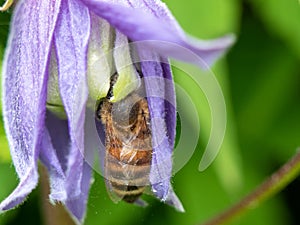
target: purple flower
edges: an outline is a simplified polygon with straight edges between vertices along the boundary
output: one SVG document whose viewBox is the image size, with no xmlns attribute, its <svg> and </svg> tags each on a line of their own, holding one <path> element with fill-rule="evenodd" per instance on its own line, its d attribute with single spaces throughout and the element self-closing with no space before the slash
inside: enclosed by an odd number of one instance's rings
<svg viewBox="0 0 300 225">
<path fill-rule="evenodd" d="M 112 74 L 112 66 L 120 74 L 114 90 L 114 101 L 117 102 L 136 88 L 139 83 L 139 72 L 144 79 L 146 95 L 148 99 L 150 118 L 160 118 L 151 123 L 153 150 L 150 178 L 151 190 L 156 197 L 183 212 L 183 207 L 173 191 L 170 183 L 172 168 L 172 151 L 174 143 L 176 115 L 174 86 L 152 81 L 151 77 L 162 78 L 169 81 L 173 84 L 171 71 L 166 59 L 170 57 L 189 62 L 205 67 L 204 63 L 200 63 L 190 54 L 185 53 L 184 48 L 192 52 L 209 65 L 226 50 L 232 42 L 232 36 L 208 42 L 192 40 L 186 36 L 164 4 L 158 0 L 54 0 L 25 0 L 17 2 L 12 21 L 10 35 L 3 68 L 3 113 L 6 131 L 12 157 L 20 182 L 16 188 L 0 205 L 1 212 L 11 209 L 23 202 L 28 194 L 36 187 L 38 180 L 38 159 L 47 167 L 50 178 L 51 191 L 50 198 L 52 202 L 62 201 L 76 220 L 82 222 L 85 213 L 88 194 L 91 183 L 91 168 L 83 155 L 90 150 L 85 148 L 84 137 L 84 120 L 89 99 L 97 100 L 107 95 L 109 87 L 107 80 Z M 138 65 L 141 71 L 137 71 L 136 67 L 132 65 L 125 69 L 120 68 L 125 64 L 132 62 L 131 53 L 152 61 L 141 61 Z M 151 92 L 171 99 L 171 104 L 162 99 L 151 97 Z M 137 81 L 132 87 L 124 89 L 129 79 L 133 81 L 136 77 Z M 129 47 L 128 42 L 141 41 L 135 49 Z M 103 57 L 109 50 L 119 46 L 124 46 L 114 52 Z"/>
</svg>

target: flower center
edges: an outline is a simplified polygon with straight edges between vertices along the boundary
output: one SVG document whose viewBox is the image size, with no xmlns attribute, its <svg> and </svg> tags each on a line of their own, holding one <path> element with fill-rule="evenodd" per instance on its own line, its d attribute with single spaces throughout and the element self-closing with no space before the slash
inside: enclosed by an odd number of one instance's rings
<svg viewBox="0 0 300 225">
<path fill-rule="evenodd" d="M 114 103 L 119 102 L 131 93 L 139 89 L 141 85 L 141 79 L 142 75 L 138 71 L 138 66 L 133 59 L 133 55 L 134 49 L 132 49 L 128 38 L 118 31 L 113 29 L 107 21 L 92 15 L 91 24 L 91 29 L 87 54 L 87 83 L 89 94 L 86 106 L 93 110 L 95 106 L 95 102 L 108 97 L 108 101 Z M 48 86 L 47 93 L 47 108 L 61 118 L 66 118 L 64 108 L 60 94 L 58 82 L 59 80 L 57 58 L 54 47 L 53 47 L 51 51 Z M 114 80 L 113 85 L 110 83 Z"/>
</svg>

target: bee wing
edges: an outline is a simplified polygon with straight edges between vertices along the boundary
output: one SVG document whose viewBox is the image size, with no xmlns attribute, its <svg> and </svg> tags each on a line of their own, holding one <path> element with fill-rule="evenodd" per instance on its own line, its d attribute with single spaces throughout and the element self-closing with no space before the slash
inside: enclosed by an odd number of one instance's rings
<svg viewBox="0 0 300 225">
<path fill-rule="evenodd" d="M 112 201 L 116 203 L 122 200 L 126 193 L 127 187 L 127 186 L 120 182 L 123 180 L 123 169 L 118 160 L 112 156 L 107 152 L 106 153 L 104 171 L 105 180 L 107 191 Z"/>
<path fill-rule="evenodd" d="M 106 182 L 106 186 L 113 201 L 117 202 L 122 199 L 128 202 L 133 203 L 143 192 L 145 187 L 148 182 L 148 171 L 144 172 L 144 169 L 140 166 L 127 164 L 118 160 L 114 159 L 106 155 L 107 168 L 105 171 Z M 142 201 L 138 201 L 137 204 L 143 206 L 141 205 L 146 205 Z M 148 170 L 148 166 L 145 168 Z M 139 172 L 136 170 L 142 170 Z"/>
<path fill-rule="evenodd" d="M 105 179 L 105 181 L 107 192 L 111 200 L 115 203 L 117 203 L 121 201 L 125 195 L 124 194 L 122 195 L 118 194 L 115 192 L 115 188 L 112 185 L 111 181 L 107 179 Z M 125 188 L 123 191 L 125 192 Z"/>
<path fill-rule="evenodd" d="M 112 187 L 111 183 L 110 181 L 105 179 L 106 187 L 107 188 L 107 192 L 111 200 L 115 203 L 117 203 L 121 201 L 124 197 L 127 190 L 125 188 L 122 190 L 124 194 L 120 195 L 118 192 L 118 195 L 115 191 L 115 187 Z M 138 198 L 132 203 L 140 207 L 147 207 L 148 205 L 148 203 L 142 199 L 140 198 Z"/>
<path fill-rule="evenodd" d="M 153 196 L 153 193 L 150 186 L 146 186 L 144 191 L 144 195 L 145 194 L 152 196 Z"/>
</svg>

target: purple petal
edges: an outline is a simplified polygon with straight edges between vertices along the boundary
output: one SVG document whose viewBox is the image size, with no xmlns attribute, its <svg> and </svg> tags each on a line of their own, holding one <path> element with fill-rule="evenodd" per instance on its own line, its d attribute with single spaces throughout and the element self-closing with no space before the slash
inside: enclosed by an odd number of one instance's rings
<svg viewBox="0 0 300 225">
<path fill-rule="evenodd" d="M 47 168 L 48 170 L 50 182 L 50 187 L 51 193 L 49 197 L 50 197 L 50 201 L 54 202 L 57 201 L 63 201 L 66 199 L 65 186 L 65 177 L 61 166 L 58 158 L 57 157 L 55 149 L 53 148 L 50 136 L 47 130 L 45 129 L 41 145 L 40 159 Z"/>
<path fill-rule="evenodd" d="M 85 216 L 86 209 L 88 198 L 89 189 L 91 185 L 91 169 L 89 165 L 85 162 L 84 161 L 83 167 L 81 185 L 81 191 L 80 195 L 75 198 L 69 199 L 65 202 L 65 204 L 70 213 L 74 216 L 74 220 L 82 224 Z"/>
<path fill-rule="evenodd" d="M 166 12 L 167 8 L 162 8 L 161 4 L 151 8 L 153 12 L 145 13 L 145 6 L 140 4 L 134 9 L 119 4 L 96 0 L 82 0 L 89 8 L 92 11 L 109 22 L 113 26 L 119 30 L 133 41 L 144 41 L 141 45 L 155 51 L 165 57 L 172 57 L 184 61 L 194 63 L 204 68 L 213 63 L 233 42 L 233 36 L 227 36 L 216 40 L 208 41 L 201 41 L 185 36 L 184 33 L 174 21 L 171 16 L 171 14 Z M 155 16 L 154 12 L 160 17 Z M 167 14 L 166 16 L 162 17 L 163 14 Z M 161 11 L 164 13 L 159 13 Z"/>
<path fill-rule="evenodd" d="M 54 149 L 55 149 L 58 160 L 64 173 L 66 173 L 67 169 L 68 157 L 70 149 L 69 147 L 70 143 L 70 138 L 68 126 L 68 121 L 63 119 L 60 119 L 53 114 L 51 112 L 47 111 L 46 118 L 46 126 L 48 129 L 49 133 L 52 143 Z"/>
<path fill-rule="evenodd" d="M 7 136 L 9 141 L 12 158 L 18 175 L 20 179 L 19 185 L 9 197 L 1 203 L 0 210 L 6 210 L 15 206 L 23 201 L 36 185 L 38 180 L 37 169 L 37 161 L 39 153 L 39 146 L 44 127 L 45 105 L 46 99 L 47 65 L 53 33 L 60 7 L 60 1 L 36 0 L 19 1 L 15 11 L 10 34 L 9 43 L 4 64 L 3 77 L 3 114 Z"/>
<path fill-rule="evenodd" d="M 172 188 L 172 186 L 169 190 L 169 192 L 166 198 L 165 202 L 170 205 L 174 207 L 174 208 L 180 212 L 185 212 L 184 207 L 183 208 L 182 204 L 179 199 L 176 195 Z"/>
<path fill-rule="evenodd" d="M 24 201 L 27 196 L 36 186 L 38 181 L 38 177 L 37 168 L 33 166 L 31 166 L 27 173 L 22 176 L 20 181 L 18 185 L 15 189 L 6 199 L 1 202 L 0 207 L 0 213 L 3 211 L 11 209 L 15 207 Z"/>
<path fill-rule="evenodd" d="M 87 49 L 90 30 L 90 19 L 88 9 L 80 1 L 72 0 L 67 0 L 62 2 L 62 6 L 60 15 L 58 19 L 58 23 L 55 32 L 55 41 L 59 74 L 59 84 L 60 92 L 65 109 L 68 118 L 71 143 L 70 144 L 70 151 L 67 157 L 68 161 L 66 177 L 66 186 L 68 198 L 72 199 L 77 198 L 82 194 L 81 186 L 83 175 L 83 168 L 84 160 L 83 156 L 84 152 L 84 127 L 85 107 L 88 95 L 88 91 L 86 77 Z"/>
<path fill-rule="evenodd" d="M 165 59 L 161 60 L 159 56 L 143 49 L 139 49 L 139 54 L 141 61 L 141 66 L 144 77 L 145 86 L 151 120 L 152 142 L 153 151 L 150 175 L 150 181 L 153 193 L 160 199 L 173 206 L 179 211 L 184 211 L 179 199 L 173 191 L 170 181 L 172 174 L 172 153 L 174 145 L 176 120 L 176 105 L 174 85 L 170 68 Z"/>
<path fill-rule="evenodd" d="M 183 31 L 178 23 L 168 8 L 166 4 L 159 0 L 127 0 L 131 2 L 131 6 L 134 8 L 138 8 L 143 11 L 148 12 L 156 16 L 156 17 L 167 21 L 175 27 L 179 33 L 181 32 L 182 34 L 180 35 L 184 35 L 184 31 Z"/>
<path fill-rule="evenodd" d="M 166 78 L 165 87 L 165 94 L 167 97 L 167 101 L 165 101 L 165 117 L 167 128 L 167 133 L 170 143 L 170 145 L 174 147 L 176 127 L 176 101 L 175 88 L 171 70 L 170 65 L 162 62 L 161 66 L 163 71 L 163 76 L 165 80 Z M 162 61 L 167 61 L 165 60 L 164 60 Z"/>
<path fill-rule="evenodd" d="M 155 55 L 152 62 L 141 62 L 142 74 L 143 72 L 147 99 L 151 120 L 152 142 L 153 151 L 151 168 L 150 175 L 150 182 L 152 186 L 153 193 L 160 199 L 165 199 L 168 193 L 169 189 L 170 180 L 172 171 L 172 151 L 173 147 L 170 143 L 168 137 L 166 120 L 165 115 L 165 82 L 159 78 L 163 78 L 163 71 L 160 63 L 155 61 Z M 147 52 L 143 51 L 139 51 L 141 57 L 144 59 Z M 158 77 L 158 80 L 154 78 Z"/>
<path fill-rule="evenodd" d="M 69 133 L 68 124 L 66 120 L 62 120 L 58 118 L 54 115 L 51 112 L 47 111 L 46 116 L 46 125 L 47 129 L 44 134 L 42 142 L 40 155 L 40 159 L 47 168 L 49 175 L 51 190 L 50 196 L 49 197 L 51 202 L 60 201 L 65 201 L 66 197 L 65 182 L 65 175 L 67 163 L 67 156 L 69 152 L 69 146 L 70 140 Z"/>
<path fill-rule="evenodd" d="M 82 175 L 80 190 L 81 190 L 80 194 L 76 196 L 72 195 L 71 197 L 70 194 L 65 202 L 66 207 L 77 223 L 81 225 L 84 219 L 87 205 L 89 189 L 91 185 L 91 173 L 92 175 L 91 166 L 98 172 L 102 174 L 102 168 L 93 167 L 95 162 L 95 157 L 100 151 L 101 157 L 99 157 L 100 161 L 104 159 L 105 150 L 104 141 L 104 131 L 102 123 L 99 120 L 95 119 L 95 112 L 88 109 L 87 108 L 86 112 L 84 124 L 85 129 L 84 136 L 84 147 L 87 151 L 84 152 L 84 158 Z M 98 135 L 98 131 L 100 132 L 99 134 L 102 139 L 101 141 Z"/>
</svg>

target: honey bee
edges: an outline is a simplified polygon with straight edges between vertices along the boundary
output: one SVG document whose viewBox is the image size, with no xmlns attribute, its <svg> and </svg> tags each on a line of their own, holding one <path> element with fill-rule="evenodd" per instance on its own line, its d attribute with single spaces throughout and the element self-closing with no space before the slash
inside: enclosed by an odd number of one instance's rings
<svg viewBox="0 0 300 225">
<path fill-rule="evenodd" d="M 97 116 L 103 124 L 105 129 L 105 148 L 104 173 L 106 181 L 106 185 L 111 197 L 113 201 L 123 200 L 129 203 L 135 203 L 143 193 L 146 187 L 149 183 L 149 176 L 152 157 L 152 149 L 150 123 L 150 118 L 147 100 L 143 98 L 136 92 L 133 92 L 123 99 L 115 103 L 110 102 L 108 97 L 102 100 L 97 111 Z"/>
</svg>

